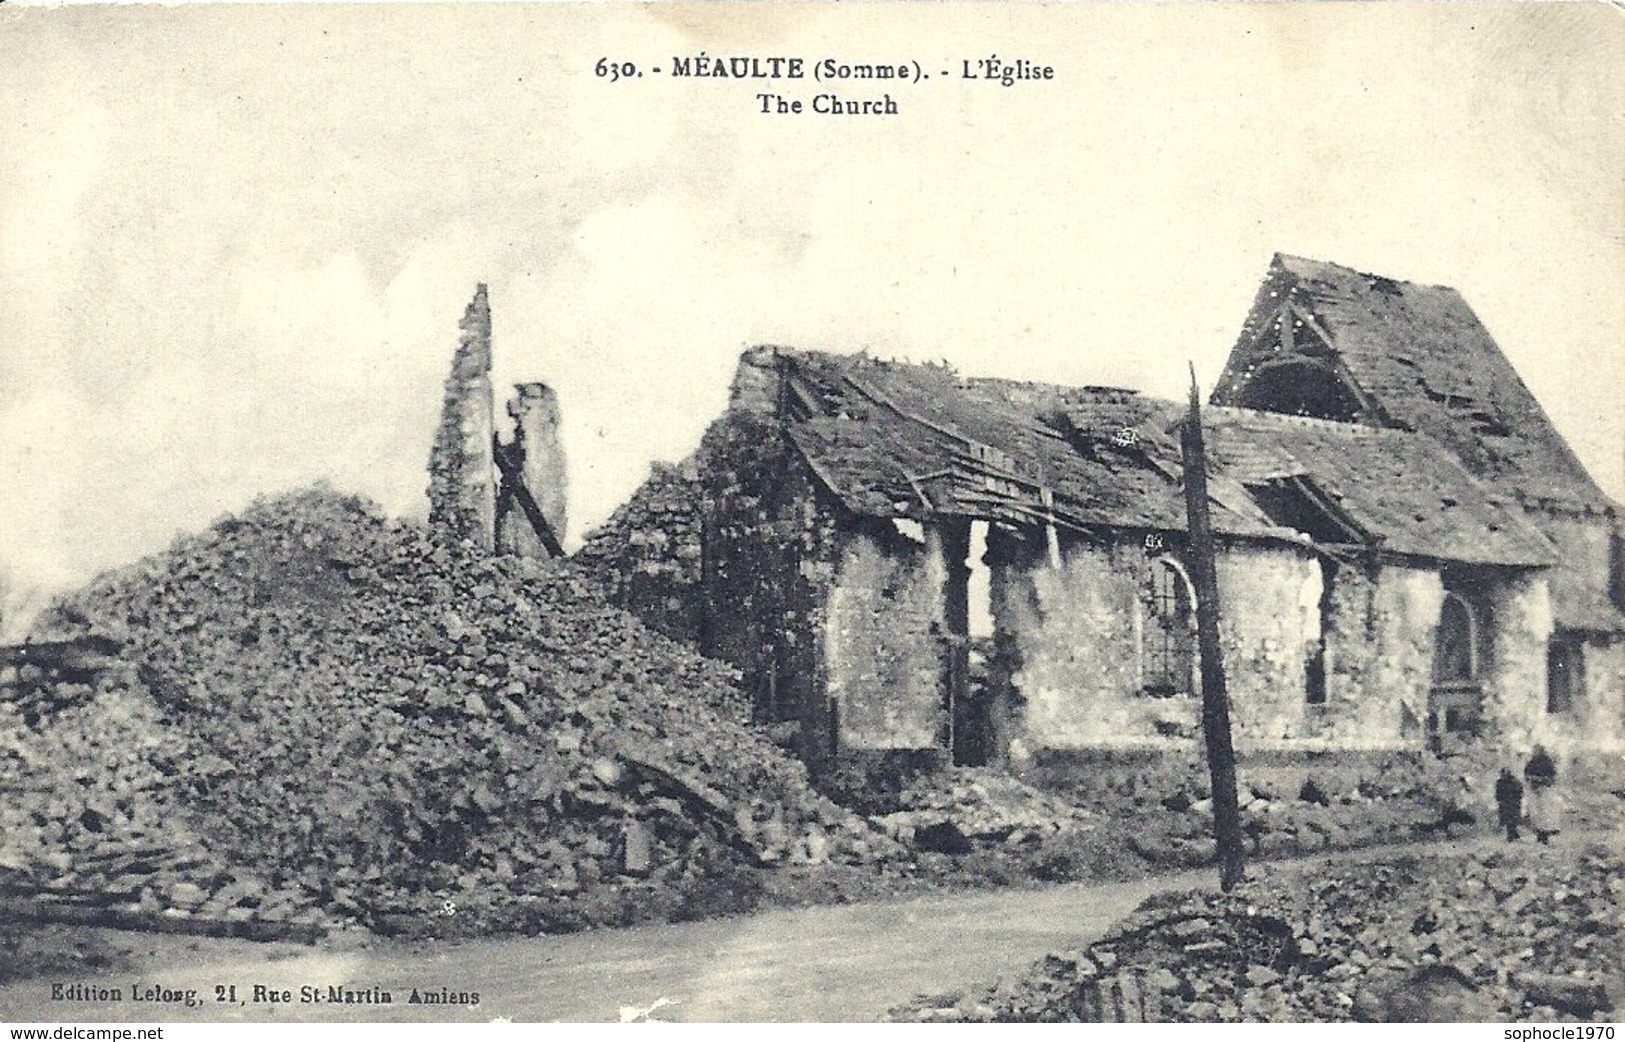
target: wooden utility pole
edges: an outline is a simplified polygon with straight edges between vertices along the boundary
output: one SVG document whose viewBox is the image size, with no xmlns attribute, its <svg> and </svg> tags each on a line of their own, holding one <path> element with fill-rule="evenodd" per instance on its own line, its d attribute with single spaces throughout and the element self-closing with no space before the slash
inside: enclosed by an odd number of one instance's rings
<svg viewBox="0 0 1625 1042">
<path fill-rule="evenodd" d="M 1219 635 L 1219 618 L 1214 539 L 1209 509 L 1206 461 L 1197 383 L 1192 364 L 1189 413 L 1182 430 L 1182 460 L 1197 621 L 1203 708 L 1202 721 L 1209 767 L 1221 889 L 1229 891 L 1244 878 L 1244 856 L 1228 701 Z"/>
</svg>

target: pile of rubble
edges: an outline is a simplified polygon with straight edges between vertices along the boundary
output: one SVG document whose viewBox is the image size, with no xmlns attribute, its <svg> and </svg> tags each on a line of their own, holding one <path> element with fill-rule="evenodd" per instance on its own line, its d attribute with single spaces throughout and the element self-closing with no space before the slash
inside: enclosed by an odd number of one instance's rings
<svg viewBox="0 0 1625 1042">
<path fill-rule="evenodd" d="M 1238 772 L 1238 791 L 1244 835 L 1251 857 L 1275 858 L 1490 832 L 1495 820 L 1492 764 L 1463 757 L 1441 760 L 1418 753 L 1393 753 L 1340 763 L 1281 765 L 1242 765 Z M 1196 757 L 1163 756 L 1124 763 L 1103 763 L 1084 770 L 1033 772 L 1034 782 L 1110 820 L 1134 820 L 1137 826 L 1124 840 L 1143 863 L 1160 868 L 1189 868 L 1213 862 L 1213 812 L 1207 767 Z M 1604 792 L 1603 798 L 1617 817 L 1620 800 Z"/>
<path fill-rule="evenodd" d="M 1315 867 L 1314 872 L 1279 870 L 1228 895 L 1193 893 L 1153 897 L 1103 939 L 1085 948 L 1049 956 L 1026 975 L 972 995 L 931 998 L 895 1012 L 904 1019 L 936 1021 L 1292 1021 L 1531 1020 L 1606 1019 L 1625 997 L 1620 901 L 1625 895 L 1625 863 L 1615 850 L 1525 846 L 1478 855 L 1460 853 Z"/>
<path fill-rule="evenodd" d="M 752 870 L 787 863 L 871 863 L 898 855 L 901 847 L 810 789 L 803 767 L 754 732 L 731 672 L 649 631 L 614 607 L 570 563 L 460 555 L 355 499 L 319 489 L 261 503 L 160 555 L 100 580 L 49 613 L 40 637 L 117 632 L 134 674 L 109 678 L 83 709 L 61 708 L 18 732 L 32 767 L 12 748 L 0 770 L 0 790 L 20 797 L 12 814 L 42 830 L 23 842 L 6 829 L 3 865 L 11 890 L 65 876 L 139 902 L 125 861 L 94 877 L 94 823 L 115 822 L 133 849 L 155 843 L 177 877 L 158 876 L 156 899 L 172 910 L 279 907 L 290 893 L 301 910 L 412 933 L 481 928 L 562 929 L 727 908 L 728 893 L 749 893 Z M 97 733 L 111 704 L 127 707 L 131 734 Z M 86 791 L 105 792 L 111 814 L 83 814 Z M 208 856 L 184 872 L 194 836 Z M 256 879 L 225 866 L 255 866 Z M 45 755 L 51 741 L 73 746 Z"/>
<path fill-rule="evenodd" d="M 980 846 L 997 845 L 1013 848 L 1040 843 L 1069 829 L 1093 827 L 1092 815 L 1001 772 L 988 769 L 962 768 L 917 778 L 897 799 L 904 808 L 871 820 L 900 841 L 912 843 L 919 849 L 953 854 L 968 853 Z"/>
<path fill-rule="evenodd" d="M 986 886 L 1122 878 L 1143 874 L 1144 864 L 1129 848 L 1122 830 L 1114 828 L 1095 808 L 1079 806 L 994 768 L 940 767 L 924 770 L 864 772 L 824 779 L 842 804 L 864 810 L 872 823 L 913 853 L 919 877 L 939 886 Z M 867 789 L 859 788 L 864 777 L 872 781 Z"/>
<path fill-rule="evenodd" d="M 181 789 L 174 782 L 191 768 L 187 749 L 162 723 L 154 706 L 115 684 L 101 692 L 77 692 L 80 702 L 50 715 L 48 727 L 29 727 L 15 705 L 0 704 L 0 772 L 6 797 L 0 804 L 0 904 L 9 920 L 48 920 L 180 930 L 206 923 L 242 936 L 299 936 L 320 933 L 325 921 L 295 887 L 272 888 L 255 870 L 231 865 L 206 847 L 176 801 Z"/>
</svg>

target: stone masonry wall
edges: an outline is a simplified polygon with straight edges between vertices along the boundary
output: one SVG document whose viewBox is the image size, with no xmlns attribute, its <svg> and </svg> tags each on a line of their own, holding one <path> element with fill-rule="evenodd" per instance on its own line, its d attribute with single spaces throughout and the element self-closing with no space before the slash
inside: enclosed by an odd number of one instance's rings
<svg viewBox="0 0 1625 1042">
<path fill-rule="evenodd" d="M 1044 550 L 1035 542 L 1001 548 L 992 561 L 992 601 L 998 645 L 1009 657 L 1010 761 L 1018 767 L 1037 750 L 1154 744 L 1159 741 L 1158 722 L 1189 732 L 1195 718 L 1193 698 L 1150 698 L 1140 695 L 1139 635 L 1142 589 L 1139 575 L 1146 566 L 1144 551 L 1134 547 L 1102 547 L 1068 539 L 1063 543 L 1062 568 L 1051 568 Z"/>
<path fill-rule="evenodd" d="M 824 653 L 825 614 L 838 563 L 837 509 L 788 447 L 772 419 L 743 409 L 730 412 L 709 431 L 700 450 L 700 482 L 704 492 L 701 651 L 739 667 L 753 698 L 758 721 L 800 721 L 800 752 L 815 765 L 832 753 Z"/>
<path fill-rule="evenodd" d="M 1547 647 L 1554 623 L 1546 572 L 1508 575 L 1492 585 L 1486 584 L 1492 630 L 1490 663 L 1482 679 L 1483 693 L 1482 737 L 1488 741 L 1516 748 L 1526 748 L 1533 743 L 1535 734 L 1546 726 Z"/>
<path fill-rule="evenodd" d="M 825 659 L 828 670 L 828 694 L 838 711 L 840 744 L 845 749 L 923 749 L 943 744 L 942 633 L 947 569 L 941 537 L 929 528 L 923 547 L 896 533 L 856 533 L 845 542 L 828 604 Z"/>
<path fill-rule="evenodd" d="M 1221 630 L 1235 742 L 1239 750 L 1420 750 L 1431 682 L 1435 634 L 1445 587 L 1437 570 L 1398 564 L 1336 566 L 1323 610 L 1324 566 L 1308 551 L 1230 544 L 1220 549 Z M 1001 664 L 1007 671 L 1014 764 L 1039 749 L 1180 747 L 1200 739 L 1198 697 L 1153 697 L 1142 693 L 1147 556 L 1140 546 L 1126 541 L 1110 548 L 1067 541 L 1061 569 L 1052 569 L 1035 540 L 1003 544 L 993 567 L 993 600 Z M 1539 635 L 1541 583 L 1507 584 L 1493 612 L 1501 637 L 1485 686 L 1495 692 L 1529 689 L 1538 672 L 1544 690 L 1544 637 Z M 1309 661 L 1320 638 L 1325 615 L 1326 702 L 1314 706 L 1307 701 Z"/>
<path fill-rule="evenodd" d="M 445 387 L 442 415 L 429 456 L 429 521 L 432 532 L 452 542 L 469 541 L 478 549 L 491 550 L 495 544 L 495 487 L 492 442 L 494 428 L 491 377 L 491 320 L 486 286 L 481 283 L 460 322 L 461 337 Z"/>
<path fill-rule="evenodd" d="M 1216 562 L 1220 599 L 1220 628 L 1234 740 L 1238 749 L 1269 748 L 1313 742 L 1312 722 L 1307 718 L 1306 689 L 1308 656 L 1320 637 L 1321 568 L 1316 560 L 1304 551 L 1230 544 L 1221 547 Z"/>
<path fill-rule="evenodd" d="M 1585 647 L 1585 663 L 1587 689 L 1581 705 L 1576 710 L 1575 740 L 1570 747 L 1617 754 L 1625 751 L 1625 642 L 1616 639 L 1610 642 L 1590 642 Z"/>
<path fill-rule="evenodd" d="M 1338 671 L 1346 692 L 1365 708 L 1362 730 L 1372 738 L 1371 746 L 1419 747 L 1423 744 L 1429 692 L 1432 682 L 1435 635 L 1444 595 L 1443 580 L 1437 570 L 1384 563 L 1371 581 L 1364 634 L 1358 633 L 1359 619 L 1350 619 L 1331 649 L 1340 660 L 1358 662 L 1358 670 Z"/>
<path fill-rule="evenodd" d="M 695 458 L 676 465 L 654 463 L 649 477 L 604 525 L 589 534 L 574 557 L 602 582 L 613 604 L 635 614 L 648 625 L 672 638 L 697 647 L 701 643 L 704 614 L 702 543 L 704 492 Z"/>
<path fill-rule="evenodd" d="M 1612 559 L 1613 521 L 1604 517 L 1531 510 L 1527 515 L 1555 545 L 1558 553 L 1558 563 L 1548 571 L 1554 614 L 1560 624 L 1578 628 L 1609 627 L 1618 629 L 1622 620 L 1619 606 L 1614 602 L 1610 584 L 1618 566 Z"/>
</svg>

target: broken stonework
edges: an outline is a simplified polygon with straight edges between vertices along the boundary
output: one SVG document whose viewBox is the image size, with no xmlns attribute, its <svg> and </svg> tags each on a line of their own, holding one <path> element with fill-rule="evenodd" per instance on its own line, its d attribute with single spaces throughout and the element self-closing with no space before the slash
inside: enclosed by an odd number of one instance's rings
<svg viewBox="0 0 1625 1042">
<path fill-rule="evenodd" d="M 518 473 L 553 537 L 554 547 L 566 528 L 566 475 L 560 428 L 560 412 L 557 393 L 545 383 L 518 384 L 506 408 L 515 425 L 513 440 L 501 448 L 517 467 Z M 531 521 L 516 494 L 498 495 L 497 546 L 501 551 L 527 557 L 549 557 L 554 551 Z"/>
<path fill-rule="evenodd" d="M 705 901 L 755 899 L 732 885 L 816 832 L 823 859 L 880 869 L 907 856 L 897 843 L 812 791 L 804 768 L 747 725 L 747 701 L 729 671 L 659 637 L 605 604 L 572 564 L 453 554 L 357 500 L 317 489 L 265 502 L 63 601 L 40 625 L 41 639 L 66 640 L 85 631 L 121 633 L 140 670 L 110 671 L 87 701 L 49 698 L 37 723 L 0 698 L 0 921 L 107 914 L 133 926 L 184 920 L 197 930 L 281 937 L 267 922 L 301 925 L 355 918 L 382 932 L 573 929 L 711 908 Z M 450 900 L 456 917 L 436 914 Z"/>
<path fill-rule="evenodd" d="M 1190 410 L 1124 389 L 970 377 L 941 366 L 761 345 L 741 355 L 727 409 L 680 472 L 658 470 L 580 555 L 618 605 L 742 672 L 759 721 L 796 745 L 822 780 L 841 790 L 860 766 L 876 780 L 936 763 L 1058 773 L 1080 752 L 1165 755 L 1176 774 L 1201 744 L 1201 690 L 1182 451 L 1173 436 Z M 1419 782 L 1375 821 L 1345 820 L 1328 787 L 1305 790 L 1305 770 L 1323 771 L 1322 756 L 1358 753 L 1362 760 L 1526 751 L 1536 742 L 1564 757 L 1619 750 L 1625 640 L 1617 511 L 1591 483 L 1459 294 L 1278 256 L 1203 422 L 1212 439 L 1206 478 L 1216 540 L 1216 600 L 1233 746 L 1262 770 L 1297 772 L 1292 783 L 1244 808 L 1255 848 L 1305 852 L 1351 845 L 1350 836 L 1442 831 L 1485 819 L 1481 785 L 1460 769 L 1447 790 Z M 1205 857 L 1205 838 L 1134 836 L 1151 861 Z M 1326 821 L 1283 821 L 1280 796 L 1306 791 Z M 1203 802 L 1175 786 L 1152 801 L 1177 815 Z M 1418 391 L 1411 367 L 1420 365 L 1433 383 Z"/>
<path fill-rule="evenodd" d="M 460 323 L 461 337 L 446 384 L 441 420 L 431 451 L 429 463 L 430 528 L 456 543 L 467 539 L 477 548 L 489 550 L 495 546 L 495 483 L 492 439 L 491 326 L 486 284 L 480 283 Z"/>
<path fill-rule="evenodd" d="M 543 383 L 520 383 L 506 409 L 516 425 L 512 438 L 504 443 L 496 437 L 492 382 L 491 320 L 485 284 L 480 284 L 460 323 L 462 334 L 446 384 L 441 421 L 429 458 L 430 528 L 440 540 L 456 545 L 465 542 L 478 549 L 535 558 L 563 556 L 561 540 L 566 518 L 566 486 L 557 395 Z"/>
<path fill-rule="evenodd" d="M 1617 896 L 1625 869 L 1617 852 L 1600 845 L 1589 848 L 1513 848 L 1493 853 L 1450 853 L 1301 868 L 1270 867 L 1231 895 L 1200 892 L 1155 895 L 1088 947 L 1053 953 L 1024 973 L 963 993 L 950 1008 L 934 997 L 891 1011 L 895 1019 L 938 1021 L 1125 1021 L 1136 1015 L 1178 1022 L 1407 1022 L 1603 1020 L 1612 1015 L 1619 985 Z M 1131 981 L 1146 1002 L 1109 1001 Z"/>
<path fill-rule="evenodd" d="M 653 463 L 650 476 L 603 526 L 589 533 L 573 559 L 597 576 L 613 603 L 636 614 L 648 625 L 671 638 L 698 646 L 702 636 L 702 489 L 696 458 L 674 465 Z"/>
</svg>

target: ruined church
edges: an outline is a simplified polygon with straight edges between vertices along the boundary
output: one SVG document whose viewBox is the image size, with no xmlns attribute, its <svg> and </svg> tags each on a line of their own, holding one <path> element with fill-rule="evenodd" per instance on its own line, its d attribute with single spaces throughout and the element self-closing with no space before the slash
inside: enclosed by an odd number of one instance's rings
<svg viewBox="0 0 1625 1042">
<path fill-rule="evenodd" d="M 761 346 L 740 358 L 728 406 L 689 461 L 657 472 L 578 554 L 627 609 L 742 671 L 760 721 L 787 726 L 812 767 L 901 756 L 925 763 L 1012 765 L 1072 752 L 1175 749 L 1200 743 L 1200 701 L 1179 434 L 1186 407 L 1115 387 L 1075 387 L 964 377 L 951 368 Z M 1546 748 L 1577 752 L 1625 747 L 1625 621 L 1619 509 L 1596 485 L 1457 291 L 1406 283 L 1323 262 L 1275 256 L 1206 408 L 1210 506 L 1218 542 L 1219 615 L 1236 745 L 1245 753 Z M 536 534 L 518 484 L 503 497 L 511 460 L 481 497 L 495 520 L 468 523 Z M 485 451 L 487 421 L 477 416 L 441 435 L 465 454 Z"/>
</svg>

